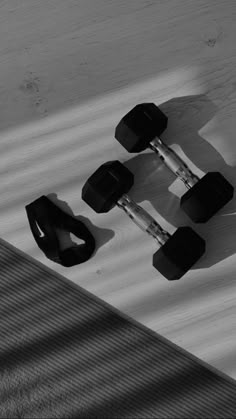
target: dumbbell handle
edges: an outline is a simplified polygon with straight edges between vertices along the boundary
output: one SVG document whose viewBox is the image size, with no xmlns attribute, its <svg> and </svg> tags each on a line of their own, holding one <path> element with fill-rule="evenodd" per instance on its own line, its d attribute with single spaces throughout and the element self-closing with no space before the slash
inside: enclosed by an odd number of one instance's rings
<svg viewBox="0 0 236 419">
<path fill-rule="evenodd" d="M 140 206 L 135 203 L 128 195 L 124 194 L 117 203 L 117 206 L 123 209 L 132 220 L 137 225 L 144 231 L 151 235 L 154 239 L 158 241 L 159 245 L 162 245 L 171 237 L 169 233 L 162 229 L 162 227 Z"/>
<path fill-rule="evenodd" d="M 174 150 L 165 145 L 159 137 L 157 137 L 150 142 L 149 146 L 153 151 L 157 153 L 161 160 L 164 161 L 167 166 L 185 185 L 189 189 L 197 183 L 199 179 L 188 167 L 186 163 L 176 154 Z"/>
</svg>

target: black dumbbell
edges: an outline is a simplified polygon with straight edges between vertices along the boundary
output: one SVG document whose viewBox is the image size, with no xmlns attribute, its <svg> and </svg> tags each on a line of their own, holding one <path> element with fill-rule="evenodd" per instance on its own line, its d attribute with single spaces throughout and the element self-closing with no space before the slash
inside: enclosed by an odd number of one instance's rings
<svg viewBox="0 0 236 419">
<path fill-rule="evenodd" d="M 168 117 L 153 103 L 143 103 L 137 105 L 123 117 L 117 126 L 115 132 L 115 137 L 126 150 L 131 153 L 137 153 L 144 150 L 148 147 L 153 150 L 174 174 L 183 181 L 188 190 L 181 198 L 180 202 L 180 206 L 185 213 L 196 223 L 202 223 L 206 222 L 219 210 L 232 199 L 234 192 L 234 188 L 224 177 L 220 172 L 209 172 L 200 179 L 190 170 L 186 164 L 171 148 L 164 144 L 160 136 L 167 127 Z"/>
<path fill-rule="evenodd" d="M 134 181 L 134 176 L 130 170 L 126 168 L 123 164 L 117 161 L 110 161 L 102 165 L 91 175 L 82 188 L 82 199 L 94 210 L 98 213 L 105 213 L 112 209 L 115 205 L 124 210 L 129 217 L 144 231 L 145 231 L 155 239 L 161 247 L 153 256 L 153 265 L 163 276 L 169 280 L 176 280 L 182 277 L 197 261 L 202 256 L 205 251 L 205 241 L 193 230 L 189 227 L 181 227 L 176 230 L 172 236 L 167 232 L 141 207 L 134 202 L 127 194 L 133 185 Z"/>
</svg>

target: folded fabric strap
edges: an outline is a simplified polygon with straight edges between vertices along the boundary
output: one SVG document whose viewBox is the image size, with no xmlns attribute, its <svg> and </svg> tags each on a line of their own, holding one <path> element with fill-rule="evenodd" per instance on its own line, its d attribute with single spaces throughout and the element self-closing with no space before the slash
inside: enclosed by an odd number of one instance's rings
<svg viewBox="0 0 236 419">
<path fill-rule="evenodd" d="M 92 255 L 95 249 L 96 244 L 93 236 L 86 226 L 81 221 L 77 220 L 72 216 L 64 212 L 44 195 L 24 207 L 26 211 L 31 229 L 33 235 L 39 247 L 49 259 L 66 267 L 73 266 L 87 261 Z M 79 238 L 85 241 L 85 243 L 78 245 L 74 244 L 69 248 L 62 250 L 60 248 L 60 244 L 56 230 L 58 228 L 72 233 Z"/>
</svg>

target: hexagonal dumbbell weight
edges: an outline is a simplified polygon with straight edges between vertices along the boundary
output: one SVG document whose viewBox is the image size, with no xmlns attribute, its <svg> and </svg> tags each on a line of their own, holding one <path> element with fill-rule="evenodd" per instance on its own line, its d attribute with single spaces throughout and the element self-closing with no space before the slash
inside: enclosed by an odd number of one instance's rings
<svg viewBox="0 0 236 419">
<path fill-rule="evenodd" d="M 100 166 L 90 177 L 84 185 L 82 189 L 82 198 L 92 209 L 98 213 L 105 213 L 112 209 L 115 205 L 124 210 L 127 215 L 144 231 L 145 231 L 155 239 L 161 247 L 153 256 L 153 265 L 163 276 L 169 280 L 176 280 L 181 278 L 197 261 L 202 256 L 205 251 L 205 241 L 195 232 L 189 227 L 181 227 L 176 230 L 172 236 L 167 232 L 141 207 L 134 202 L 127 194 L 133 185 L 134 181 L 134 176 L 130 170 L 126 168 L 123 164 L 117 161 L 110 161 Z"/>
<path fill-rule="evenodd" d="M 143 103 L 136 106 L 124 116 L 117 126 L 115 132 L 115 137 L 126 150 L 131 153 L 137 153 L 144 150 L 148 147 L 152 149 L 175 175 L 182 180 L 185 185 L 189 190 L 181 197 L 180 206 L 185 213 L 196 223 L 203 223 L 209 220 L 212 216 L 232 199 L 234 192 L 233 186 L 218 172 L 209 172 L 200 179 L 190 170 L 186 164 L 171 148 L 164 144 L 160 136 L 167 127 L 168 117 L 153 103 Z"/>
</svg>

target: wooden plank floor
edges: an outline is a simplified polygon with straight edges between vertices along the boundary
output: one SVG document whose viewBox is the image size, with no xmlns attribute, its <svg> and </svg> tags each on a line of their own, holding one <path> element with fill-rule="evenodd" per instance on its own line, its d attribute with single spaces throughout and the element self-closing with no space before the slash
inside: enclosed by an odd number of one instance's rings
<svg viewBox="0 0 236 419">
<path fill-rule="evenodd" d="M 0 185 L 1 207 L 0 225 L 1 237 L 78 284 L 232 377 L 236 379 L 236 312 L 235 303 L 236 281 L 236 246 L 235 199 L 205 225 L 193 225 L 179 209 L 179 198 L 185 188 L 162 166 L 151 151 L 138 155 L 129 155 L 114 138 L 115 127 L 124 114 L 139 102 L 150 101 L 160 104 L 169 117 L 169 126 L 162 138 L 185 157 L 197 174 L 218 170 L 236 186 L 236 148 L 235 144 L 236 112 L 236 4 L 234 0 L 133 0 L 127 1 L 89 0 L 46 0 L 42 2 L 34 0 L 0 0 Z M 172 232 L 180 225 L 190 225 L 207 240 L 207 253 L 181 281 L 169 283 L 152 267 L 152 254 L 156 251 L 155 242 L 142 232 L 117 208 L 105 215 L 97 215 L 81 199 L 81 189 L 88 176 L 103 162 L 115 159 L 125 163 L 135 173 L 136 183 L 130 195 L 156 218 L 162 226 Z M 63 208 L 86 222 L 97 239 L 98 247 L 96 254 L 85 264 L 70 268 L 64 268 L 46 259 L 37 246 L 30 231 L 24 206 L 42 195 L 46 195 Z"/>
</svg>

